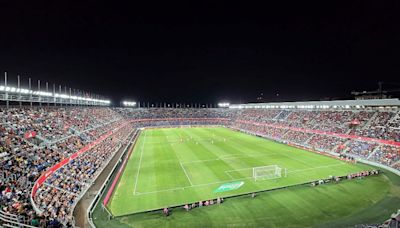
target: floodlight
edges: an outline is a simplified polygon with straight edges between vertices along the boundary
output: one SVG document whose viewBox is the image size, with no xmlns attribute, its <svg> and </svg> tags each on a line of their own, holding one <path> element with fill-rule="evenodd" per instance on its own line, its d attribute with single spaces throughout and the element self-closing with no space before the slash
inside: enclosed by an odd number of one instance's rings
<svg viewBox="0 0 400 228">
<path fill-rule="evenodd" d="M 121 103 L 125 106 L 130 106 L 131 107 L 136 106 L 136 102 L 130 101 L 124 101 Z M 106 101 L 104 102 L 108 103 L 111 101 Z"/>
<path fill-rule="evenodd" d="M 217 104 L 219 105 L 217 106 L 222 107 L 229 107 L 230 103 L 226 102 L 221 102 Z"/>
</svg>

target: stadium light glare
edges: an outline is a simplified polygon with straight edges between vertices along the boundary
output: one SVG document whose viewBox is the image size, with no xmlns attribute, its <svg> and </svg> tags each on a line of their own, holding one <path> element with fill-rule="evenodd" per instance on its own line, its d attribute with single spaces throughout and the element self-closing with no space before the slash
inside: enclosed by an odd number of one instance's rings
<svg viewBox="0 0 400 228">
<path fill-rule="evenodd" d="M 96 99 L 84 97 L 75 96 L 71 96 L 67 94 L 62 94 L 54 93 L 43 91 L 35 91 L 23 88 L 9 87 L 8 85 L 7 87 L 2 85 L 1 87 L 0 85 L 0 91 L 1 91 L 18 94 L 31 94 L 37 96 L 53 97 L 56 98 L 69 99 L 82 101 L 86 101 L 104 104 L 110 104 L 111 102 L 110 100 L 106 100 Z"/>
<path fill-rule="evenodd" d="M 219 105 L 217 106 L 222 107 L 229 107 L 230 103 L 226 102 L 221 102 L 217 104 Z"/>
<path fill-rule="evenodd" d="M 136 106 L 136 102 L 130 101 L 124 101 L 122 102 L 124 106 L 127 106 L 132 107 Z"/>
</svg>

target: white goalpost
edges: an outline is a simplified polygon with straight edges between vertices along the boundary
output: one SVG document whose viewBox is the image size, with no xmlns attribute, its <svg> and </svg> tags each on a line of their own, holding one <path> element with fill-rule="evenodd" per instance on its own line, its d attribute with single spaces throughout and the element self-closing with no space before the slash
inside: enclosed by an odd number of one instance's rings
<svg viewBox="0 0 400 228">
<path fill-rule="evenodd" d="M 255 181 L 260 180 L 273 179 L 280 178 L 284 176 L 285 178 L 287 175 L 287 173 L 286 168 L 282 168 L 277 165 L 271 165 L 269 166 L 254 167 L 253 170 L 253 177 Z"/>
</svg>

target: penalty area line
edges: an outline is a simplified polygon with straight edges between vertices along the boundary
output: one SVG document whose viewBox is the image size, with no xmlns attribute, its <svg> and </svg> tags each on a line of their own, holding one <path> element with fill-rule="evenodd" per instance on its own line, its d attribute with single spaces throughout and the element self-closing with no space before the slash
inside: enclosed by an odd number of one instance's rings
<svg viewBox="0 0 400 228">
<path fill-rule="evenodd" d="M 180 161 L 180 165 L 184 172 L 191 186 L 193 186 L 193 184 L 186 170 L 181 162 Z"/>
<path fill-rule="evenodd" d="M 225 171 L 225 174 L 228 176 L 232 179 L 235 179 L 232 177 L 233 176 L 229 174 L 229 171 Z"/>
<path fill-rule="evenodd" d="M 268 157 L 278 155 L 280 154 L 274 153 L 270 153 L 272 154 L 259 155 L 255 155 L 237 154 L 238 156 L 233 155 L 231 156 L 228 155 L 219 157 L 214 159 L 197 160 L 193 161 L 182 162 L 182 164 L 186 165 L 187 164 L 199 163 L 215 161 L 228 160 L 232 160 L 244 158 L 257 158 Z"/>
</svg>

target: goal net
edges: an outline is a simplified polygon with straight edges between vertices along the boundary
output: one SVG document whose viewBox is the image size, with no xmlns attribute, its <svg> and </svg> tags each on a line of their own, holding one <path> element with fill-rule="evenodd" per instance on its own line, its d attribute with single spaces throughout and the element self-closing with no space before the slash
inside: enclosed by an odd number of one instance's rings
<svg viewBox="0 0 400 228">
<path fill-rule="evenodd" d="M 255 180 L 255 181 L 259 180 L 272 179 L 281 178 L 282 176 L 286 176 L 286 169 L 283 170 L 282 168 L 277 165 L 271 165 L 269 166 L 254 167 L 253 170 L 253 177 Z M 283 172 L 284 170 L 284 174 Z"/>
</svg>

